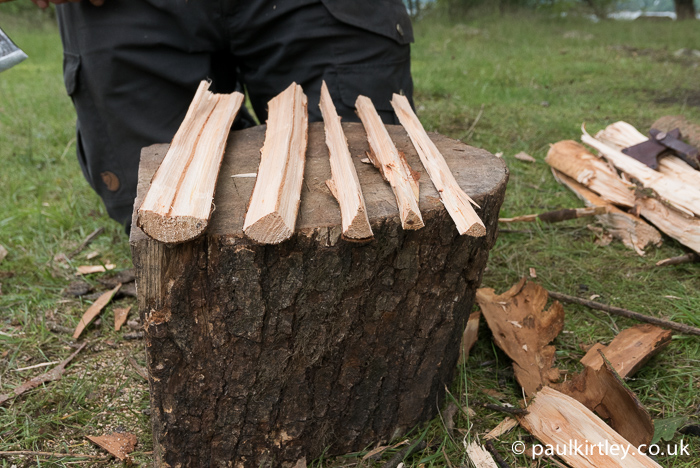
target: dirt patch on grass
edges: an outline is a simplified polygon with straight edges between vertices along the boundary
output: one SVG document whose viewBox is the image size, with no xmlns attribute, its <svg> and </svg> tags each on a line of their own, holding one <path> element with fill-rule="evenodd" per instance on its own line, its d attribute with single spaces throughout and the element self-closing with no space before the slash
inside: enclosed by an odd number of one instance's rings
<svg viewBox="0 0 700 468">
<path fill-rule="evenodd" d="M 678 89 L 674 89 L 663 92 L 661 96 L 653 100 L 653 103 L 661 105 L 679 105 L 691 107 L 696 107 L 700 108 L 700 90 Z"/>
</svg>

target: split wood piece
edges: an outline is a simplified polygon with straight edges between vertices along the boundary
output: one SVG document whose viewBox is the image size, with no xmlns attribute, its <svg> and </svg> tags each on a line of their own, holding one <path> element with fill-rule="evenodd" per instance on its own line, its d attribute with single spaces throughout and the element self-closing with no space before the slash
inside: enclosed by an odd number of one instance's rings
<svg viewBox="0 0 700 468">
<path fill-rule="evenodd" d="M 604 367 L 604 360 L 600 353 L 601 351 L 620 377 L 624 379 L 634 374 L 652 357 L 657 354 L 671 342 L 672 332 L 650 324 L 641 324 L 622 330 L 612 341 L 609 345 L 605 346 L 598 343 L 592 347 L 582 359 L 581 363 L 595 370 Z"/>
<path fill-rule="evenodd" d="M 94 319 L 111 300 L 121 287 L 121 282 L 113 289 L 103 294 L 86 310 L 74 332 L 73 338 L 77 339 L 90 322 Z"/>
<path fill-rule="evenodd" d="M 654 198 L 642 198 L 637 200 L 637 208 L 641 216 L 645 218 L 670 237 L 694 251 L 700 254 L 700 218 L 696 217 L 689 217 L 658 200 Z"/>
<path fill-rule="evenodd" d="M 551 146 L 545 160 L 550 166 L 572 178 L 597 193 L 605 200 L 620 206 L 633 207 L 635 198 L 634 192 L 635 186 L 622 180 L 612 168 L 602 160 L 591 153 L 581 144 L 571 140 L 563 140 Z"/>
<path fill-rule="evenodd" d="M 602 365 L 596 369 L 586 366 L 583 372 L 574 376 L 571 380 L 553 386 L 556 390 L 574 398 L 603 419 L 624 438 L 636 447 L 647 446 L 651 443 L 654 433 L 654 426 L 650 415 L 634 393 L 624 384 L 622 380 L 615 372 L 612 366 L 601 357 Z M 596 354 L 601 355 L 599 350 Z"/>
<path fill-rule="evenodd" d="M 401 123 L 406 130 L 443 203 L 456 225 L 460 235 L 469 235 L 475 237 L 480 237 L 486 234 L 485 226 L 480 218 L 473 209 L 472 205 L 478 206 L 459 186 L 444 158 L 427 134 L 411 107 L 406 97 L 394 93 L 391 103 Z"/>
<path fill-rule="evenodd" d="M 138 225 L 148 235 L 156 240 L 171 244 L 180 243 L 193 239 L 202 234 L 207 227 L 213 208 L 213 199 L 218 175 L 231 125 L 244 100 L 244 95 L 237 92 L 230 94 L 215 94 L 208 91 L 209 83 L 202 80 L 183 122 L 178 130 L 162 163 L 152 179 L 150 188 L 138 211 Z"/>
<path fill-rule="evenodd" d="M 105 272 L 113 269 L 117 266 L 113 264 L 106 264 L 104 265 L 88 265 L 78 266 L 77 269 L 76 275 L 85 275 Z"/>
<path fill-rule="evenodd" d="M 595 138 L 611 147 L 619 150 L 645 142 L 649 139 L 628 122 L 620 121 L 610 125 L 596 134 Z M 696 170 L 680 158 L 673 155 L 660 156 L 658 160 L 659 165 L 658 172 L 677 178 L 688 184 L 700 185 L 700 171 Z"/>
<path fill-rule="evenodd" d="M 553 223 L 580 218 L 600 215 L 608 212 L 608 207 L 604 205 L 584 208 L 568 209 L 555 210 L 539 214 L 524 215 L 512 218 L 499 218 L 499 222 L 505 223 L 522 222 L 533 222 L 538 219 L 547 223 Z"/>
<path fill-rule="evenodd" d="M 67 358 L 59 363 L 56 367 L 44 373 L 25 382 L 17 387 L 10 393 L 0 395 L 0 406 L 7 401 L 21 395 L 26 392 L 48 382 L 60 380 L 64 373 L 66 367 L 74 358 L 88 343 L 83 343 L 80 347 Z"/>
<path fill-rule="evenodd" d="M 482 288 L 477 290 L 476 299 L 499 347 L 514 361 L 513 366 L 516 379 L 528 395 L 532 395 L 542 387 L 558 381 L 560 376 L 560 370 L 553 367 L 555 348 L 548 344 L 558 336 L 564 326 L 564 310 L 559 302 L 554 301 L 549 309 L 544 310 L 548 297 L 547 291 L 542 287 L 523 278 L 508 291 L 497 296 L 492 288 Z"/>
<path fill-rule="evenodd" d="M 490 453 L 477 442 L 473 440 L 467 447 L 466 451 L 469 458 L 472 464 L 476 468 L 499 468 L 495 461 Z"/>
<path fill-rule="evenodd" d="M 616 315 L 656 325 L 674 330 L 685 334 L 696 335 L 700 335 L 700 328 L 680 323 L 654 317 L 635 312 L 622 308 L 611 306 L 593 301 L 552 291 L 548 291 L 549 296 L 559 301 L 567 303 L 573 303 L 585 306 L 595 310 L 601 310 Z"/>
<path fill-rule="evenodd" d="M 300 201 L 308 136 L 307 98 L 299 84 L 294 83 L 268 103 L 268 117 L 265 141 L 261 151 L 261 159 L 254 188 L 249 204 L 243 228 L 248 237 L 262 244 L 277 244 L 291 237 L 294 232 Z"/>
<path fill-rule="evenodd" d="M 658 267 L 669 266 L 689 263 L 700 262 L 700 255 L 693 252 L 691 252 L 686 254 L 679 256 L 668 258 L 657 262 L 656 265 Z"/>
<path fill-rule="evenodd" d="M 689 216 L 700 215 L 700 188 L 687 184 L 676 178 L 658 172 L 618 150 L 613 148 L 590 136 L 582 126 L 582 135 L 581 140 L 598 151 L 618 169 L 637 181 L 644 187 L 652 190 L 671 205 Z"/>
<path fill-rule="evenodd" d="M 497 426 L 484 436 L 485 441 L 486 440 L 496 439 L 500 436 L 509 432 L 519 424 L 517 420 L 507 417 L 497 425 Z"/>
<path fill-rule="evenodd" d="M 122 461 L 128 460 L 128 455 L 135 449 L 137 441 L 136 435 L 129 433 L 122 433 L 117 432 L 101 436 L 85 436 L 91 441 Z"/>
<path fill-rule="evenodd" d="M 459 364 L 464 363 L 467 359 L 472 348 L 478 339 L 478 331 L 481 315 L 481 311 L 477 311 L 470 314 L 462 338 L 461 347 L 462 345 L 462 352 L 460 353 Z"/>
<path fill-rule="evenodd" d="M 638 452 L 629 442 L 603 422 L 600 418 L 575 399 L 549 387 L 544 387 L 536 396 L 534 400 L 528 407 L 530 413 L 519 418 L 520 424 L 529 432 L 542 442 L 555 448 L 559 447 L 561 452 L 557 454 L 568 464 L 574 468 L 661 468 L 658 464 L 642 453 Z M 611 447 L 616 446 L 619 450 L 603 450 L 599 447 Z M 569 449 L 578 446 L 583 454 L 582 456 L 574 449 Z"/>
<path fill-rule="evenodd" d="M 357 240 L 366 240 L 374 237 L 368 218 L 366 206 L 355 167 L 348 146 L 346 137 L 341 125 L 341 119 L 338 115 L 325 81 L 323 81 L 321 90 L 320 107 L 324 122 L 326 141 L 328 147 L 332 178 L 326 181 L 327 186 L 340 205 L 343 235 L 346 239 Z"/>
<path fill-rule="evenodd" d="M 366 132 L 370 148 L 368 155 L 374 166 L 378 168 L 383 177 L 391 186 L 396 198 L 403 229 L 410 230 L 416 230 L 422 228 L 424 224 L 418 204 L 419 195 L 418 182 L 418 176 L 408 164 L 403 154 L 399 153 L 391 139 L 372 102 L 369 98 L 359 95 L 356 101 L 356 108 Z"/>
<path fill-rule="evenodd" d="M 688 121 L 684 116 L 679 115 L 677 116 L 666 116 L 662 117 L 652 124 L 651 128 L 653 128 L 667 132 L 677 128 L 679 129 L 683 138 L 687 139 L 688 143 L 697 148 L 700 148 L 700 125 Z"/>
<path fill-rule="evenodd" d="M 88 455 L 76 453 L 63 453 L 53 452 L 31 451 L 0 451 L 0 457 L 10 457 L 27 456 L 34 457 L 57 458 L 81 458 L 97 460 L 107 460 L 111 458 L 111 455 Z"/>
<path fill-rule="evenodd" d="M 612 236 L 622 241 L 625 246 L 637 252 L 640 256 L 644 256 L 644 249 L 649 245 L 659 245 L 663 242 L 660 232 L 637 216 L 631 214 L 619 209 L 606 201 L 580 183 L 552 168 L 555 178 L 576 194 L 587 206 L 600 207 L 606 207 L 607 213 L 599 215 L 595 218 Z"/>
</svg>

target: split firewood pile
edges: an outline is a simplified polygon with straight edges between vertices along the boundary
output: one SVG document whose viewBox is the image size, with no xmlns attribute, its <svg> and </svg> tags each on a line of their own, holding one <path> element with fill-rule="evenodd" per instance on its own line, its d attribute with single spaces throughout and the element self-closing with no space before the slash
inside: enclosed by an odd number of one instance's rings
<svg viewBox="0 0 700 468">
<path fill-rule="evenodd" d="M 194 239 L 205 231 L 214 210 L 214 194 L 228 136 L 232 123 L 244 100 L 242 94 L 219 95 L 208 91 L 209 83 L 202 81 L 186 116 L 157 172 L 138 211 L 138 226 L 149 236 L 164 243 L 175 244 Z M 269 102 L 269 114 L 264 144 L 261 150 L 261 160 L 256 174 L 233 174 L 256 177 L 256 183 L 246 211 L 243 231 L 247 237 L 262 244 L 277 244 L 290 238 L 294 232 L 300 204 L 308 137 L 307 99 L 300 85 L 293 84 Z M 343 238 L 354 241 L 372 240 L 373 234 L 361 187 L 340 121 L 327 87 L 323 83 L 320 106 L 324 120 L 332 177 L 326 184 L 340 206 Z M 404 155 L 396 149 L 371 100 L 359 95 L 356 104 L 357 112 L 366 131 L 370 149 L 367 156 L 391 187 L 395 196 L 403 229 L 414 230 L 422 228 L 424 224 L 419 207 L 419 173 L 410 167 Z M 478 237 L 486 234 L 484 225 L 472 206 L 476 204 L 458 185 L 445 160 L 425 131 L 405 97 L 394 94 L 391 104 L 419 154 L 421 162 L 440 195 L 441 200 L 454 221 L 460 234 Z"/>
<path fill-rule="evenodd" d="M 579 214 L 568 218 L 594 215 L 605 230 L 605 235 L 621 241 L 642 256 L 647 245 L 659 245 L 662 240 L 659 230 L 691 250 L 684 256 L 663 261 L 658 264 L 672 264 L 687 261 L 697 261 L 700 251 L 700 163 L 698 159 L 700 144 L 700 125 L 695 125 L 679 117 L 664 117 L 653 125 L 648 138 L 627 122 L 616 122 L 591 137 L 583 127 L 582 142 L 594 150 L 597 155 L 582 144 L 569 140 L 552 144 L 546 159 L 556 179 L 576 194 L 586 205 L 587 209 L 561 210 Z M 526 216 L 501 221 L 527 221 Z M 547 213 L 539 216 L 545 222 Z"/>
<path fill-rule="evenodd" d="M 510 415 L 484 438 L 488 451 L 482 449 L 478 458 L 487 457 L 487 461 L 474 462 L 476 466 L 505 466 L 497 460 L 501 457 L 489 442 L 519 425 L 542 443 L 528 446 L 523 442 L 518 452 L 527 454 L 528 458 L 543 458 L 558 465 L 557 457 L 573 468 L 594 467 L 660 467 L 647 453 L 650 446 L 658 442 L 660 431 L 656 431 L 651 416 L 639 399 L 624 383 L 652 357 L 662 351 L 671 341 L 673 331 L 646 323 L 622 330 L 608 345 L 593 344 L 580 361 L 584 370 L 572 376 L 555 367 L 555 346 L 550 343 L 564 330 L 565 318 L 563 305 L 555 299 L 547 309 L 547 301 L 554 295 L 535 283 L 522 279 L 502 295 L 489 288 L 478 289 L 476 298 L 480 311 L 473 313 L 468 322 L 463 339 L 463 356 L 467 356 L 476 341 L 480 317 L 484 316 L 496 344 L 512 359 L 515 378 L 523 390 L 521 408 L 504 407 L 499 410 Z"/>
</svg>

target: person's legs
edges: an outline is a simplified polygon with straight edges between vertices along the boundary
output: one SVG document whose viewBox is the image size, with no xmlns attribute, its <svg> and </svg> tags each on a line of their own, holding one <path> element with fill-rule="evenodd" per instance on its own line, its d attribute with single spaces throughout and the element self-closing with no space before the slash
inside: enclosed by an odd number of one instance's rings
<svg viewBox="0 0 700 468">
<path fill-rule="evenodd" d="M 229 51 L 216 48 L 221 43 L 217 2 L 213 0 L 108 0 L 100 7 L 94 7 L 89 2 L 71 3 L 58 6 L 57 11 L 64 48 L 64 76 L 68 94 L 72 97 L 77 113 L 77 145 L 79 162 L 89 183 L 104 201 L 110 217 L 127 226 L 130 222 L 136 193 L 137 174 L 141 148 L 156 143 L 170 142 L 183 118 L 200 81 L 209 78 L 213 78 L 212 91 L 232 92 L 236 86 L 235 66 L 229 62 L 222 70 L 215 59 Z"/>
<path fill-rule="evenodd" d="M 225 13 L 232 51 L 241 66 L 242 78 L 258 118 L 263 123 L 267 115 L 267 102 L 293 82 L 299 83 L 307 94 L 310 121 L 322 120 L 318 105 L 322 80 L 326 81 L 340 116 L 346 121 L 358 121 L 354 104 L 359 93 L 370 97 L 385 123 L 398 123 L 390 104 L 392 93 L 403 93 L 412 101 L 413 86 L 410 71 L 410 42 L 412 38 L 410 21 L 401 1 L 353 0 L 352 2 L 331 0 L 305 0 L 287 1 L 258 0 L 238 4 Z"/>
</svg>

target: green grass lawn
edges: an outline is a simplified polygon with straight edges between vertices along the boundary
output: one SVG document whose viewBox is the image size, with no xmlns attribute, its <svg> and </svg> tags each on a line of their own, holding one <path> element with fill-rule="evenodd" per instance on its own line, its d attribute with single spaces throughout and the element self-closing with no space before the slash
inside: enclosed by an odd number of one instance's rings
<svg viewBox="0 0 700 468">
<path fill-rule="evenodd" d="M 594 23 L 577 19 L 524 16 L 475 18 L 455 25 L 428 18 L 417 23 L 413 59 L 416 105 L 425 127 L 503 155 L 512 173 L 502 214 L 507 217 L 581 205 L 577 198 L 555 182 L 543 160 L 549 144 L 564 139 L 578 139 L 583 122 L 591 133 L 617 120 L 626 120 L 644 131 L 661 115 L 680 114 L 700 123 L 700 59 L 674 56 L 676 49 L 700 49 L 700 24 L 651 21 Z M 52 22 L 8 16 L 0 6 L 0 24 L 29 55 L 31 59 L 0 76 L 0 242 L 10 253 L 0 266 L 0 394 L 45 370 L 41 368 L 18 372 L 14 369 L 66 358 L 74 348 L 70 335 L 50 332 L 47 321 L 74 328 L 89 302 L 63 296 L 62 292 L 74 278 L 74 265 L 111 261 L 121 269 L 131 267 L 127 238 L 120 227 L 108 219 L 98 198 L 85 183 L 75 158 L 74 111 L 62 85 L 60 40 Z M 601 295 L 596 300 L 700 327 L 700 264 L 655 268 L 655 261 L 684 253 L 682 246 L 670 239 L 641 257 L 617 243 L 599 247 L 587 226 L 592 220 L 580 220 L 552 225 L 530 224 L 510 228 L 521 232 L 502 233 L 491 254 L 483 285 L 502 292 L 535 267 L 539 283 L 549 289 L 580 296 Z M 131 356 L 143 364 L 143 346 L 112 330 L 113 313 L 110 305 L 102 315 L 101 324 L 87 329 L 88 346 L 75 360 L 61 381 L 44 385 L 0 407 L 0 450 L 31 450 L 101 454 L 85 437 L 121 428 L 140 437 L 135 460 L 142 464 L 151 463 L 148 388 L 128 361 Z M 685 416 L 697 419 L 700 408 L 700 338 L 677 335 L 670 346 L 627 382 L 655 419 Z M 450 389 L 455 401 L 466 406 L 469 400 L 496 401 L 483 390 L 498 389 L 506 403 L 517 404 L 521 396 L 507 357 L 493 346 L 488 329 L 482 325 L 480 340 Z M 558 367 L 572 371 L 580 370 L 581 346 L 608 340 L 635 322 L 567 305 L 565 331 L 556 340 Z M 444 467 L 466 464 L 461 432 L 450 438 L 439 417 L 425 427 L 428 448 L 405 461 L 406 466 Z M 457 428 L 474 437 L 493 428 L 504 416 L 475 407 L 476 416 L 455 418 Z M 658 457 L 662 466 L 685 467 L 700 466 L 700 444 L 692 436 L 682 436 L 690 446 L 691 456 Z M 512 466 L 531 466 L 526 456 L 515 457 L 509 448 L 514 441 L 530 439 L 519 428 L 494 444 Z M 107 231 L 69 264 L 55 259 L 56 255 L 72 251 L 92 230 L 103 225 Z M 22 465 L 69 466 L 74 460 L 16 459 L 2 459 L 3 466 Z M 314 466 L 354 466 L 355 458 L 317 461 Z M 512 156 L 522 150 L 536 157 L 537 163 L 520 162 Z M 119 300 L 119 306 L 136 305 L 132 299 Z M 411 436 L 419 437 L 425 428 L 417 428 Z M 99 256 L 87 261 L 86 254 L 94 252 Z"/>
</svg>

